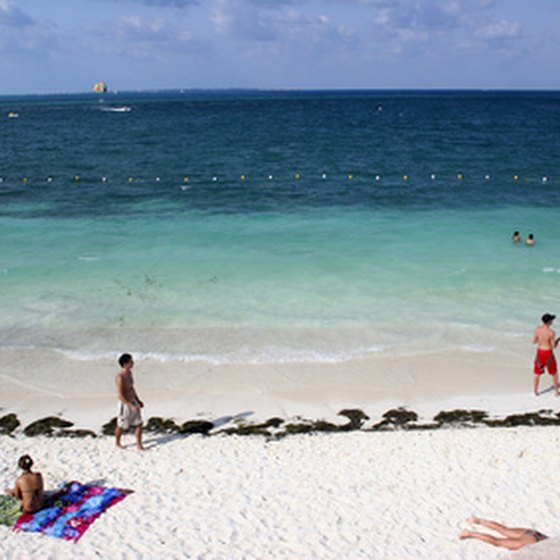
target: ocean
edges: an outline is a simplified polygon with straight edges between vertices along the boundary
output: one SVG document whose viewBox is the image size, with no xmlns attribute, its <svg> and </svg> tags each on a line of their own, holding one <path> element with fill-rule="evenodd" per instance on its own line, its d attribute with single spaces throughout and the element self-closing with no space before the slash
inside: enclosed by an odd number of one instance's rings
<svg viewBox="0 0 560 560">
<path fill-rule="evenodd" d="M 556 291 L 560 278 L 560 92 L 317 91 L 179 91 L 12 97 L 0 97 L 0 350 L 53 350 L 75 360 L 96 360 L 128 352 L 165 361 L 236 363 L 338 362 L 371 355 L 409 355 L 458 349 L 475 353 L 526 351 L 541 314 L 558 311 Z M 536 235 L 536 246 L 513 245 L 512 231 Z"/>
</svg>

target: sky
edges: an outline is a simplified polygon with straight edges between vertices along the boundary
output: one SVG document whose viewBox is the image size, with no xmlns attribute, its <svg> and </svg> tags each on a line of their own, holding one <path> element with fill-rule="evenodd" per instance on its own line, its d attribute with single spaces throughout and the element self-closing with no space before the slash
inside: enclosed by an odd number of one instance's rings
<svg viewBox="0 0 560 560">
<path fill-rule="evenodd" d="M 205 88 L 314 89 L 476 88 L 491 89 L 560 89 L 560 0 L 0 0 L 0 95 L 39 93 L 88 92 L 95 81 L 105 81 L 113 91 Z"/>
</svg>

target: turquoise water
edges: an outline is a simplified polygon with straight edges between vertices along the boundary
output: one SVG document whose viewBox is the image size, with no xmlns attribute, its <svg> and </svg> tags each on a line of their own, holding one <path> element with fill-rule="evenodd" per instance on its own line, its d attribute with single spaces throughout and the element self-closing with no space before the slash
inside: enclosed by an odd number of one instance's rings
<svg viewBox="0 0 560 560">
<path fill-rule="evenodd" d="M 74 358 L 93 359 L 127 350 L 168 360 L 204 360 L 217 363 L 240 362 L 337 361 L 373 353 L 410 353 L 459 348 L 477 353 L 514 348 L 527 338 L 543 311 L 554 312 L 560 271 L 559 176 L 554 173 L 560 150 L 560 94 L 408 93 L 262 93 L 125 95 L 100 100 L 91 96 L 0 99 L 2 153 L 0 161 L 0 236 L 3 245 L 0 260 L 0 339 L 5 347 L 56 349 Z M 510 237 L 515 229 L 537 236 L 536 247 L 513 246 Z M 105 110 L 117 106 L 131 107 L 126 113 Z M 7 111 L 18 111 L 19 118 L 6 119 Z"/>
</svg>

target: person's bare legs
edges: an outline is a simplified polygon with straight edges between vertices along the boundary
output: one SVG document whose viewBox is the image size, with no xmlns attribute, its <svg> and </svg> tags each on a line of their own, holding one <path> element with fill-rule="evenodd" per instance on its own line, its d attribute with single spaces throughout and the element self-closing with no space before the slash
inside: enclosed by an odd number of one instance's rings
<svg viewBox="0 0 560 560">
<path fill-rule="evenodd" d="M 118 448 L 122 448 L 121 441 L 122 432 L 123 432 L 122 428 L 121 428 L 117 426 L 115 429 L 115 433 L 116 445 Z"/>
<path fill-rule="evenodd" d="M 512 538 L 520 538 L 530 530 L 526 528 L 510 528 L 492 520 L 488 520 L 480 518 L 473 516 L 467 520 L 469 523 L 481 525 L 487 528 L 495 531 L 507 537 Z"/>
<path fill-rule="evenodd" d="M 500 538 L 486 534 L 468 530 L 464 530 L 459 536 L 460 539 L 474 538 L 495 546 L 505 548 L 511 550 L 516 550 L 530 544 L 534 544 L 536 539 L 532 531 L 526 528 L 511 528 L 503 525 L 495 521 L 479 518 L 473 516 L 467 520 L 469 523 L 481 525 L 491 530 L 493 530 L 505 536 L 507 538 Z"/>
<path fill-rule="evenodd" d="M 142 425 L 140 425 L 135 428 L 135 432 L 137 449 L 141 450 L 145 450 L 142 444 Z"/>
<path fill-rule="evenodd" d="M 539 392 L 538 393 L 539 385 L 539 380 L 540 376 L 539 375 L 535 375 L 534 378 L 534 395 L 537 396 L 538 396 Z"/>
<path fill-rule="evenodd" d="M 516 550 L 533 543 L 537 541 L 529 534 L 525 532 L 523 537 L 517 538 L 498 538 L 490 535 L 468 530 L 464 530 L 458 537 L 463 540 L 470 538 L 477 539 L 497 547 L 501 547 L 510 550 Z"/>
<path fill-rule="evenodd" d="M 552 379 L 554 388 L 555 396 L 557 397 L 559 396 L 558 379 L 558 375 L 556 374 L 552 376 Z"/>
</svg>

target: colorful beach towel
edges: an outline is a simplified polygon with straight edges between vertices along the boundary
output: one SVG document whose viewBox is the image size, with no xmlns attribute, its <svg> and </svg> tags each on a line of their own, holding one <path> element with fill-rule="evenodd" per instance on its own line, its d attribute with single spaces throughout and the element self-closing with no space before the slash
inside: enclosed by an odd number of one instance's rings
<svg viewBox="0 0 560 560">
<path fill-rule="evenodd" d="M 45 508 L 33 514 L 22 514 L 14 526 L 14 530 L 33 532 L 39 532 L 67 540 L 77 542 L 92 523 L 107 509 L 125 498 L 130 491 L 91 485 L 84 485 L 74 481 L 68 483 L 58 492 L 48 499 L 47 504 Z"/>
</svg>

